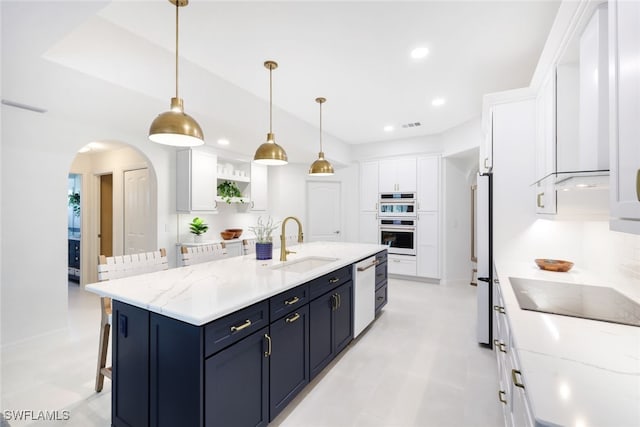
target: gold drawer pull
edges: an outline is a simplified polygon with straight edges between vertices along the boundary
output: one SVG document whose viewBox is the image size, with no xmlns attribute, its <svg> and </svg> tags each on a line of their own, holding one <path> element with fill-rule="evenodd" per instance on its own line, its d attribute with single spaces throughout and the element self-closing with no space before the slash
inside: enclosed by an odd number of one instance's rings
<svg viewBox="0 0 640 427">
<path fill-rule="evenodd" d="M 506 402 L 507 404 L 506 395 L 505 391 L 499 390 L 498 394 L 499 398 L 499 401 L 506 405 Z"/>
<path fill-rule="evenodd" d="M 264 337 L 267 341 L 267 349 L 264 353 L 264 357 L 268 357 L 271 355 L 272 351 L 272 346 L 271 337 L 267 334 L 265 334 Z"/>
<path fill-rule="evenodd" d="M 506 353 L 506 346 L 504 342 L 500 342 L 498 339 L 494 339 L 494 344 L 500 352 Z"/>
<path fill-rule="evenodd" d="M 540 208 L 544 208 L 545 206 L 543 202 L 542 201 L 543 195 L 544 197 L 544 192 L 537 194 L 537 206 Z"/>
<path fill-rule="evenodd" d="M 231 332 L 235 332 L 240 331 L 248 327 L 252 324 L 251 320 L 247 319 L 242 325 L 238 326 L 233 326 L 229 329 L 231 329 Z"/>
<path fill-rule="evenodd" d="M 521 371 L 514 369 L 512 369 L 511 372 L 512 376 L 512 380 L 515 386 L 519 387 L 524 389 L 525 387 L 523 383 L 519 381 L 518 380 L 517 376 L 520 375 L 521 377 Z"/>
<path fill-rule="evenodd" d="M 294 297 L 290 299 L 285 301 L 284 304 L 287 305 L 292 305 L 298 302 L 299 300 L 300 299 L 296 296 L 294 296 Z"/>
<path fill-rule="evenodd" d="M 286 323 L 292 323 L 298 320 L 301 316 L 296 312 L 294 315 L 288 318 L 286 318 Z"/>
<path fill-rule="evenodd" d="M 377 300 L 379 301 L 384 300 L 384 297 L 378 297 Z"/>
<path fill-rule="evenodd" d="M 339 281 L 339 278 L 335 277 L 334 277 L 330 279 L 329 278 L 329 283 L 335 283 Z"/>
<path fill-rule="evenodd" d="M 494 305 L 494 310 L 499 312 L 500 313 L 504 314 L 505 312 L 505 308 L 502 306 Z"/>
<path fill-rule="evenodd" d="M 639 202 L 640 200 L 640 169 L 637 170 L 636 179 L 636 195 Z"/>
</svg>

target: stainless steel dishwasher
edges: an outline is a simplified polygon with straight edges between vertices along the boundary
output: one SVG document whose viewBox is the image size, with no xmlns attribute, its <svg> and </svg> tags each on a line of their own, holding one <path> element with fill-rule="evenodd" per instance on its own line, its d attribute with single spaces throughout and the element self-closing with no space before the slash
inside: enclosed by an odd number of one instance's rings
<svg viewBox="0 0 640 427">
<path fill-rule="evenodd" d="M 356 263 L 353 268 L 354 286 L 354 338 L 358 336 L 374 319 L 375 315 L 375 265 L 377 264 L 375 255 Z"/>
</svg>

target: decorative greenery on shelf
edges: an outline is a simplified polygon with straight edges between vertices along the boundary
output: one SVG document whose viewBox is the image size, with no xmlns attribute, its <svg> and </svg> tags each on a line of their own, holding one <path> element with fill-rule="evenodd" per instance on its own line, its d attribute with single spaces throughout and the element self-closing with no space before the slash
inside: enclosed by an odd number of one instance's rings
<svg viewBox="0 0 640 427">
<path fill-rule="evenodd" d="M 195 217 L 189 225 L 190 225 L 190 232 L 198 236 L 203 234 L 209 229 L 208 225 L 204 223 L 204 222 L 201 218 L 197 217 Z"/>
<path fill-rule="evenodd" d="M 272 242 L 272 238 L 271 234 L 278 226 L 281 222 L 274 223 L 273 219 L 269 216 L 266 222 L 267 223 L 263 222 L 262 217 L 259 217 L 257 221 L 257 225 L 252 227 L 248 227 L 249 230 L 253 232 L 256 236 L 256 243 L 267 243 Z"/>
<path fill-rule="evenodd" d="M 217 186 L 218 194 L 226 203 L 230 204 L 233 197 L 234 198 L 239 198 L 239 203 L 244 203 L 242 194 L 240 190 L 235 182 L 225 180 Z"/>
<path fill-rule="evenodd" d="M 68 195 L 68 204 L 73 210 L 74 216 L 79 217 L 80 215 L 80 195 L 77 191 Z"/>
</svg>

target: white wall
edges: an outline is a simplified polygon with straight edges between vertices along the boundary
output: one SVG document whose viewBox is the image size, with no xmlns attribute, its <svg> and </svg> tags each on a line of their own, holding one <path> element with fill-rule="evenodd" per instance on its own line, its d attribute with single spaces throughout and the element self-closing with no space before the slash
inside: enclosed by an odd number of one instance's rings
<svg viewBox="0 0 640 427">
<path fill-rule="evenodd" d="M 159 189 L 171 189 L 158 192 L 158 245 L 170 249 L 174 242 L 176 224 L 173 191 L 175 176 L 173 169 L 174 150 L 149 143 L 144 134 L 123 134 L 111 127 L 67 121 L 50 114 L 39 114 L 2 105 L 2 234 L 1 311 L 2 345 L 67 327 L 67 180 L 71 166 L 79 148 L 106 135 L 112 139 L 128 143 L 137 148 L 154 166 Z"/>
</svg>

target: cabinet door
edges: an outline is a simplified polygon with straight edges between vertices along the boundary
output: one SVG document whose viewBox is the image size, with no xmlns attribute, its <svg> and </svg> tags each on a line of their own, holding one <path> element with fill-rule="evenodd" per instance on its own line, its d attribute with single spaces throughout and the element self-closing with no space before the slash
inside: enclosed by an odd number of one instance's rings
<svg viewBox="0 0 640 427">
<path fill-rule="evenodd" d="M 268 190 L 268 166 L 251 162 L 251 189 L 250 193 L 251 203 L 251 211 L 258 212 L 262 212 L 267 210 Z"/>
<path fill-rule="evenodd" d="M 610 63 L 614 69 L 610 76 L 610 111 L 611 177 L 611 214 L 613 218 L 640 220 L 640 69 L 638 65 L 638 57 L 640 50 L 640 2 L 628 1 L 609 1 L 610 52 Z M 640 233 L 640 223 L 612 221 L 612 229 Z"/>
<path fill-rule="evenodd" d="M 398 192 L 397 183 L 396 160 L 379 160 L 378 180 L 378 184 L 379 192 L 383 193 Z"/>
<path fill-rule="evenodd" d="M 268 425 L 269 360 L 266 356 L 268 349 L 267 338 L 268 328 L 264 328 L 205 360 L 205 426 L 223 426 L 228 427 L 239 426 L 264 426 Z"/>
<path fill-rule="evenodd" d="M 360 212 L 359 231 L 359 243 L 365 243 L 378 244 L 378 233 L 379 227 L 377 213 L 375 212 Z"/>
<path fill-rule="evenodd" d="M 304 387 L 309 381 L 309 306 L 305 305 L 270 325 L 270 335 L 272 342 L 272 352 L 270 358 L 270 420 L 274 419 L 282 410 Z"/>
<path fill-rule="evenodd" d="M 418 214 L 417 239 L 417 275 L 422 277 L 439 278 L 439 233 L 438 216 L 437 212 L 422 212 Z"/>
<path fill-rule="evenodd" d="M 482 126 L 482 139 L 479 150 L 479 173 L 486 173 L 490 172 L 492 168 L 493 146 L 493 106 L 484 111 Z"/>
<path fill-rule="evenodd" d="M 176 165 L 176 207 L 178 211 L 186 212 L 195 211 L 216 211 L 217 161 L 217 155 L 206 151 L 194 149 L 178 150 L 176 156 L 177 160 Z"/>
<path fill-rule="evenodd" d="M 336 291 L 332 291 L 321 296 L 314 300 L 309 304 L 310 320 L 310 348 L 309 352 L 310 366 L 310 378 L 312 379 L 333 359 L 332 326 L 332 313 L 336 304 L 334 295 Z"/>
<path fill-rule="evenodd" d="M 405 192 L 416 192 L 417 180 L 417 174 L 416 161 L 415 157 L 410 159 L 397 159 L 395 162 L 397 189 L 396 191 Z"/>
<path fill-rule="evenodd" d="M 440 158 L 436 156 L 426 157 L 417 159 L 417 207 L 418 211 L 437 211 L 439 207 L 440 162 Z"/>
<path fill-rule="evenodd" d="M 377 212 L 379 198 L 378 183 L 379 180 L 378 171 L 379 162 L 376 161 L 372 162 L 360 163 L 360 210 L 364 212 Z"/>
<path fill-rule="evenodd" d="M 341 352 L 349 343 L 353 338 L 353 320 L 352 316 L 353 310 L 353 302 L 352 295 L 354 282 L 350 281 L 337 288 L 334 292 L 337 296 L 337 306 L 333 312 L 333 324 L 334 356 Z"/>
<path fill-rule="evenodd" d="M 113 301 L 112 339 L 113 343 L 112 356 L 113 361 L 112 380 L 112 426 L 142 426 L 149 425 L 149 348 L 150 320 L 148 311 L 117 301 Z"/>
</svg>

